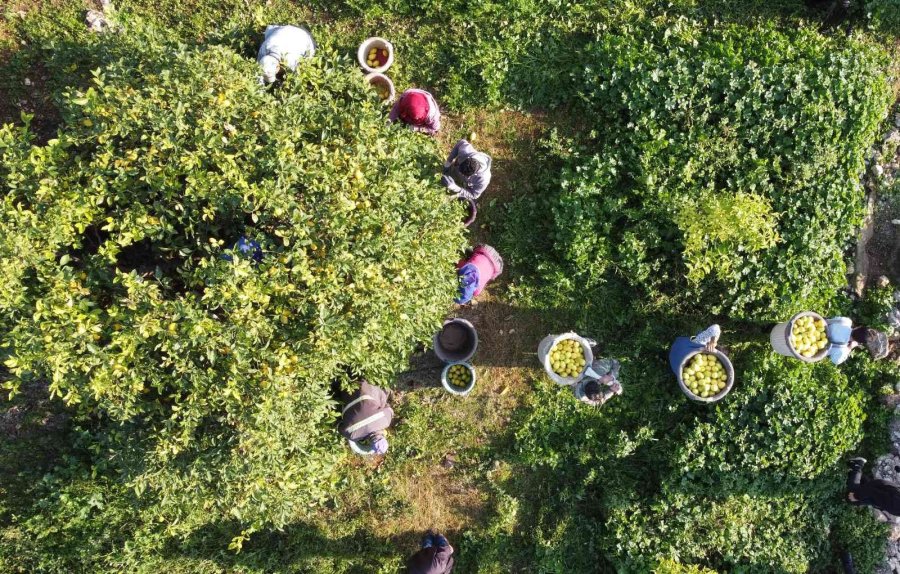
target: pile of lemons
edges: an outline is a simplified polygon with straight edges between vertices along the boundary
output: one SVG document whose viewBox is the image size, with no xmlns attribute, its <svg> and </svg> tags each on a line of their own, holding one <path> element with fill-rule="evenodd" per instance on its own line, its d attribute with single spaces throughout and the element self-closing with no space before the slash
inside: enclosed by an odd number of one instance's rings
<svg viewBox="0 0 900 574">
<path fill-rule="evenodd" d="M 827 329 L 826 322 L 822 319 L 817 319 L 811 316 L 804 316 L 795 320 L 791 330 L 790 341 L 791 345 L 796 352 L 806 358 L 811 358 L 828 346 Z"/>
<path fill-rule="evenodd" d="M 371 48 L 367 56 L 367 64 L 372 68 L 379 68 L 387 62 L 388 57 L 388 53 L 387 49 L 383 49 Z"/>
<path fill-rule="evenodd" d="M 699 397 L 706 398 L 714 396 L 726 388 L 728 379 L 728 374 L 723 364 L 716 356 L 711 354 L 699 353 L 690 359 L 683 369 L 682 374 L 682 380 L 689 390 Z"/>
<path fill-rule="evenodd" d="M 580 343 L 573 339 L 565 339 L 557 343 L 550 351 L 550 365 L 554 373 L 563 377 L 576 377 L 581 374 L 584 369 L 586 363 L 583 351 Z"/>
<path fill-rule="evenodd" d="M 447 378 L 450 383 L 454 386 L 464 388 L 468 386 L 472 379 L 471 374 L 468 368 L 460 363 L 456 365 L 453 365 L 448 369 Z"/>
</svg>

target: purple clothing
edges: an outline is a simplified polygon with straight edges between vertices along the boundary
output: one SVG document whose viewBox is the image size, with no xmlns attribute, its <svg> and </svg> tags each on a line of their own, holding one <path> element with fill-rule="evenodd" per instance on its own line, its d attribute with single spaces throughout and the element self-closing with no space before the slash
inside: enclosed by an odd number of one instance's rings
<svg viewBox="0 0 900 574">
<path fill-rule="evenodd" d="M 473 297 L 479 295 L 483 290 L 487 284 L 501 274 L 503 269 L 503 262 L 498 252 L 492 247 L 485 245 L 481 245 L 476 247 L 471 256 L 467 259 L 458 263 L 458 269 L 465 269 L 466 266 L 473 265 L 477 270 L 477 276 L 478 282 L 474 292 Z"/>
<path fill-rule="evenodd" d="M 491 158 L 486 153 L 480 152 L 470 143 L 462 138 L 454 147 L 444 165 L 442 182 L 449 191 L 468 199 L 477 200 L 489 185 L 491 178 Z M 465 161 L 470 158 L 475 160 L 479 166 L 475 173 L 466 176 L 460 172 L 459 166 Z"/>
<path fill-rule="evenodd" d="M 408 560 L 407 566 L 409 574 L 451 574 L 454 564 L 454 560 L 452 556 L 454 550 L 452 546 L 431 546 L 420 550 Z"/>
<path fill-rule="evenodd" d="M 440 112 L 437 104 L 434 98 L 429 92 L 418 89 L 410 89 L 403 92 L 394 104 L 389 115 L 389 119 L 392 123 L 398 120 L 401 101 L 406 94 L 413 93 L 419 93 L 425 96 L 429 104 L 429 108 L 427 117 L 424 123 L 420 125 L 409 125 L 413 129 L 432 136 L 440 130 Z"/>
<path fill-rule="evenodd" d="M 466 264 L 457 270 L 460 284 L 459 291 L 459 296 L 453 301 L 458 304 L 466 304 L 474 298 L 479 284 L 479 272 L 477 267 L 473 264 Z"/>
</svg>

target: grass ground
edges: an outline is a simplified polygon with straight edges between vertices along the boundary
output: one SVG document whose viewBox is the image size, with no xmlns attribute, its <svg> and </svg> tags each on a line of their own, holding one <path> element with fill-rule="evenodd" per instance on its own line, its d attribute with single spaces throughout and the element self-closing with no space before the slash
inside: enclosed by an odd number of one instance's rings
<svg viewBox="0 0 900 574">
<path fill-rule="evenodd" d="M 239 555 L 222 549 L 239 529 L 234 524 L 200 533 L 184 544 L 173 542 L 166 552 L 144 563 L 145 572 L 164 567 L 171 572 L 317 571 L 341 562 L 351 572 L 392 571 L 401 556 L 412 551 L 420 534 L 429 527 L 443 531 L 456 543 L 489 531 L 501 536 L 505 499 L 498 484 L 538 498 L 551 475 L 516 476 L 517 469 L 504 462 L 497 452 L 515 448 L 512 427 L 533 400 L 536 386 L 548 391 L 536 358 L 537 342 L 547 334 L 571 328 L 565 310 L 521 308 L 508 297 L 508 280 L 516 271 L 510 270 L 475 303 L 456 311 L 476 325 L 481 343 L 474 361 L 479 382 L 473 394 L 463 399 L 452 397 L 439 388 L 439 368 L 427 354 L 415 356 L 409 371 L 401 376 L 392 398 L 398 415 L 391 456 L 375 461 L 348 459 L 332 499 L 315 521 L 299 524 L 280 533 L 260 533 L 250 538 Z M 440 142 L 447 152 L 458 138 L 477 134 L 474 143 L 494 158 L 494 178 L 490 189 L 479 203 L 479 218 L 471 230 L 473 243 L 492 243 L 510 200 L 533 191 L 540 167 L 533 159 L 540 139 L 549 129 L 578 125 L 578 119 L 559 112 L 476 109 L 468 111 L 448 110 Z M 343 38 L 342 48 L 351 48 L 349 40 L 385 26 L 405 41 L 419 31 L 398 27 L 390 18 L 363 25 L 340 13 L 296 7 L 286 2 L 267 2 L 265 6 L 239 2 L 187 2 L 128 0 L 121 7 L 141 11 L 170 25 L 179 32 L 204 37 L 211 23 L 221 18 L 255 26 L 266 10 L 322 26 L 329 38 Z M 0 121 L 16 120 L 19 111 L 35 113 L 50 126 L 55 121 L 45 79 L 39 69 L 25 69 L 18 62 L 0 86 Z M 716 14 L 728 20 L 806 14 L 798 2 L 715 2 Z M 19 10 L 52 9 L 57 2 L 14 2 L 7 20 L 0 25 L 0 55 L 10 62 L 17 50 L 16 14 Z M 672 4 L 685 12 L 704 12 L 702 3 L 685 0 Z M 403 66 L 403 43 L 399 43 L 399 81 L 419 75 Z M 475 571 L 476 556 L 460 556 L 462 571 Z M 526 555 L 511 561 L 527 571 Z M 60 2 L 66 10 L 78 4 Z M 519 524 L 528 524 L 528 516 L 521 516 Z"/>
</svg>

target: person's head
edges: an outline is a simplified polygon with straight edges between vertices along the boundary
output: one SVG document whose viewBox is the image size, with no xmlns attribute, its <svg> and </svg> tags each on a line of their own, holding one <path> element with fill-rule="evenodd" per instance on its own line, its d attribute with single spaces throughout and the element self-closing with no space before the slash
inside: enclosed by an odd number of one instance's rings
<svg viewBox="0 0 900 574">
<path fill-rule="evenodd" d="M 404 122 L 415 125 L 420 125 L 424 123 L 428 116 L 428 109 L 429 107 L 427 98 L 423 94 L 416 92 L 404 94 L 401 98 L 399 105 L 399 116 Z"/>
<path fill-rule="evenodd" d="M 851 341 L 855 342 L 859 345 L 865 346 L 871 357 L 876 360 L 884 358 L 888 354 L 889 348 L 889 342 L 886 334 L 873 328 L 865 327 L 857 327 L 851 331 Z"/>
<path fill-rule="evenodd" d="M 385 437 L 382 433 L 375 433 L 369 437 L 370 443 L 372 447 L 373 452 L 377 454 L 382 455 L 387 453 L 389 447 L 389 443 Z"/>
<path fill-rule="evenodd" d="M 472 264 L 466 264 L 458 270 L 459 289 L 457 298 L 453 300 L 458 304 L 465 304 L 469 302 L 474 298 L 477 288 L 479 280 L 479 274 L 476 266 Z"/>
<path fill-rule="evenodd" d="M 276 81 L 280 68 L 280 63 L 279 59 L 272 55 L 265 55 L 260 61 L 263 73 L 263 78 L 266 83 L 272 83 Z"/>
<path fill-rule="evenodd" d="M 459 164 L 459 169 L 460 173 L 464 176 L 468 177 L 478 172 L 481 166 L 479 162 L 473 157 L 469 157 Z"/>
<path fill-rule="evenodd" d="M 586 397 L 590 400 L 594 401 L 602 399 L 601 388 L 599 382 L 595 380 L 589 380 L 584 386 L 583 390 Z"/>
</svg>

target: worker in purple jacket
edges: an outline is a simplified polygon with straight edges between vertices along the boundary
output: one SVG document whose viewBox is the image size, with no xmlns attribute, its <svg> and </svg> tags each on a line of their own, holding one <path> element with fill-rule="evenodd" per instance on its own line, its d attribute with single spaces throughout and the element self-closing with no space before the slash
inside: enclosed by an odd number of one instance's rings
<svg viewBox="0 0 900 574">
<path fill-rule="evenodd" d="M 442 183 L 450 192 L 467 199 L 476 200 L 480 197 L 490 183 L 491 177 L 491 157 L 484 153 L 479 151 L 465 139 L 461 139 L 455 145 L 443 167 Z"/>
<path fill-rule="evenodd" d="M 394 122 L 400 120 L 414 130 L 430 135 L 434 135 L 440 130 L 440 111 L 434 98 L 429 92 L 418 89 L 408 89 L 398 98 L 389 115 L 389 121 Z"/>
<path fill-rule="evenodd" d="M 900 517 L 900 485 L 878 479 L 868 479 L 863 476 L 863 468 L 866 462 L 865 458 L 854 458 L 849 461 L 848 492 L 848 498 L 852 504 L 863 506 L 869 506 L 886 513 Z"/>
<path fill-rule="evenodd" d="M 444 536 L 429 530 L 422 541 L 420 550 L 407 561 L 408 574 L 451 574 L 454 565 L 453 548 Z"/>
<path fill-rule="evenodd" d="M 354 393 L 348 403 L 343 409 L 338 429 L 342 436 L 353 443 L 368 442 L 373 454 L 385 454 L 388 449 L 388 442 L 384 435 L 383 431 L 389 427 L 394 413 L 388 405 L 388 396 L 385 391 L 362 380 L 359 390 Z"/>
</svg>

